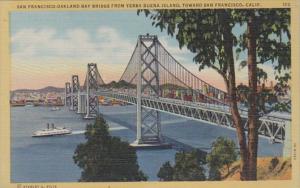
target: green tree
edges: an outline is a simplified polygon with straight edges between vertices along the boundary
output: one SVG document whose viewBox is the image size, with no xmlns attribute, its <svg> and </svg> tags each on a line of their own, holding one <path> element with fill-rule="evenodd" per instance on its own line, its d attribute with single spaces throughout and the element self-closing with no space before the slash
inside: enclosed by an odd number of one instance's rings
<svg viewBox="0 0 300 188">
<path fill-rule="evenodd" d="M 210 167 L 209 169 L 208 180 L 212 181 L 221 180 L 221 174 L 219 170 L 220 169 L 218 169 L 214 167 Z"/>
<path fill-rule="evenodd" d="M 86 128 L 85 137 L 87 141 L 78 145 L 74 153 L 73 159 L 75 163 L 82 169 L 81 177 L 79 181 L 87 182 L 108 181 L 146 181 L 147 179 L 143 172 L 139 170 L 139 166 L 137 162 L 137 158 L 135 149 L 126 142 L 121 141 L 119 138 L 110 136 L 108 130 L 108 126 L 106 122 L 102 116 L 98 116 L 96 119 L 94 124 L 88 124 Z"/>
<path fill-rule="evenodd" d="M 205 158 L 200 150 L 194 150 L 190 152 L 183 152 L 183 151 L 175 153 L 175 165 L 171 166 L 170 162 L 167 162 L 163 164 L 159 171 L 157 175 L 162 181 L 202 181 L 206 180 L 205 171 L 204 167 L 203 169 L 203 164 L 205 164 Z"/>
<path fill-rule="evenodd" d="M 278 104 L 278 100 L 276 94 L 270 89 L 264 87 L 264 83 L 261 90 L 257 92 L 257 101 L 258 99 L 257 105 L 259 111 L 264 113 L 268 113 L 269 111 L 276 110 L 275 108 L 266 109 L 266 103 L 269 103 L 267 104 L 272 105 L 276 103 Z M 248 106 L 248 99 L 250 91 L 249 87 L 245 85 L 241 84 L 237 86 L 237 94 L 240 102 L 242 103 L 246 106 Z"/>
<path fill-rule="evenodd" d="M 221 167 L 222 169 L 225 164 L 227 168 L 227 172 L 229 175 L 229 170 L 232 163 L 237 160 L 238 154 L 236 150 L 236 146 L 234 142 L 231 140 L 227 138 L 223 137 L 218 137 L 212 144 L 212 149 L 210 153 L 208 154 L 206 159 L 209 167 L 215 171 L 220 169 Z"/>
<path fill-rule="evenodd" d="M 249 87 L 245 85 L 241 84 L 237 86 L 237 95 L 239 99 L 239 101 L 247 106 L 248 104 L 248 99 L 247 101 L 249 92 Z"/>
<path fill-rule="evenodd" d="M 203 165 L 205 162 L 205 158 L 203 158 L 203 153 L 199 150 L 194 150 L 190 152 L 183 152 L 183 151 L 175 153 L 175 164 L 176 165 L 172 166 L 169 161 L 163 164 L 159 170 L 158 174 L 157 175 L 161 181 L 202 181 L 206 180 L 205 173 L 205 169 L 204 171 Z"/>
<path fill-rule="evenodd" d="M 230 99 L 229 104 L 233 122 L 236 129 L 240 149 L 241 161 L 241 180 L 256 180 L 258 132 L 257 85 L 259 76 L 264 77 L 268 75 L 258 71 L 258 64 L 263 64 L 267 63 L 272 64 L 274 69 L 277 74 L 277 80 L 285 71 L 290 76 L 290 67 L 291 63 L 290 58 L 290 9 L 249 9 L 245 10 L 239 9 L 205 9 L 207 10 L 139 10 L 138 14 L 142 11 L 152 20 L 152 25 L 161 29 L 161 31 L 166 30 L 169 35 L 173 36 L 175 35 L 180 47 L 186 46 L 191 52 L 195 53 L 194 60 L 199 66 L 199 70 L 206 68 L 210 68 L 218 72 L 223 78 Z M 234 51 L 236 51 L 237 59 L 240 53 L 247 53 L 248 83 L 249 88 L 248 107 L 248 135 L 246 136 L 237 104 L 237 95 Z M 233 27 L 246 26 L 246 30 L 240 34 L 233 33 Z"/>
<path fill-rule="evenodd" d="M 285 75 L 279 78 L 278 77 L 279 81 L 274 87 L 274 89 L 277 96 L 279 96 L 279 98 L 284 96 L 287 95 L 290 90 L 290 86 L 288 82 L 290 79 L 291 78 L 289 74 L 285 74 Z M 274 109 L 275 111 L 288 112 L 290 113 L 291 111 L 291 102 L 290 100 L 288 101 L 279 101 L 274 107 Z"/>
<path fill-rule="evenodd" d="M 204 168 L 202 167 L 202 163 L 199 159 L 197 151 L 194 151 L 190 152 L 182 152 L 176 153 L 175 159 L 174 174 L 174 180 L 181 181 L 202 181 L 206 180 L 206 178 L 204 172 Z"/>
<path fill-rule="evenodd" d="M 167 161 L 167 162 L 163 164 L 159 171 L 157 175 L 161 181 L 171 181 L 173 180 L 174 170 L 169 161 Z"/>
</svg>

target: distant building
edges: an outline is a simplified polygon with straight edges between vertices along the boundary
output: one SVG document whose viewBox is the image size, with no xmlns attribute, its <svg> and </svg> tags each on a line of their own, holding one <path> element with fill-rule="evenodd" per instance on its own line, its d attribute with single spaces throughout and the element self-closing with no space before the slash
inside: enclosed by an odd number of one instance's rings
<svg viewBox="0 0 300 188">
<path fill-rule="evenodd" d="M 47 93 L 45 99 L 45 103 L 51 105 L 61 105 L 62 103 L 62 98 L 59 94 L 55 93 Z"/>
</svg>

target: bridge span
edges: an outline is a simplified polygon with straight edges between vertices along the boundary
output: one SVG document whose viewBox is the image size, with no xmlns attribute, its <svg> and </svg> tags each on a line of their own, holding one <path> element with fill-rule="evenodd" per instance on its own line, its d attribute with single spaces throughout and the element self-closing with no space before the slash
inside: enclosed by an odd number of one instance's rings
<svg viewBox="0 0 300 188">
<path fill-rule="evenodd" d="M 98 96 L 103 96 L 120 100 L 136 105 L 137 109 L 137 126 L 135 146 L 152 145 L 164 145 L 164 141 L 161 132 L 161 126 L 160 113 L 163 112 L 230 129 L 235 129 L 232 120 L 228 104 L 229 97 L 226 92 L 213 86 L 197 77 L 180 64 L 162 45 L 156 36 L 152 35 L 140 35 L 133 53 L 118 83 L 112 84 L 105 84 L 97 68 L 97 64 L 93 63 L 88 64 L 86 76 L 84 83 L 80 87 L 78 75 L 73 75 L 71 81 L 65 84 L 65 104 L 78 113 L 84 114 L 84 118 L 88 119 L 97 117 L 99 107 L 98 100 Z M 266 137 L 272 142 L 285 143 L 285 145 L 290 145 L 290 132 L 291 120 L 290 115 L 285 117 L 265 114 L 260 116 L 258 124 L 259 136 Z M 240 108 L 240 112 L 245 130 L 247 132 L 247 109 Z"/>
</svg>

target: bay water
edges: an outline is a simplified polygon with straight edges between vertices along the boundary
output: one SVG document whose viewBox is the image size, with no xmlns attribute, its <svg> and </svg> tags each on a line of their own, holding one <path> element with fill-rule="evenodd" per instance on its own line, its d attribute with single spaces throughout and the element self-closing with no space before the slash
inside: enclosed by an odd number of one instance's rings
<svg viewBox="0 0 300 188">
<path fill-rule="evenodd" d="M 23 182 L 77 182 L 81 175 L 81 169 L 76 166 L 72 158 L 76 147 L 80 143 L 86 142 L 83 134 L 87 123 L 93 123 L 93 120 L 83 120 L 80 115 L 64 107 L 58 111 L 51 111 L 50 107 L 26 107 L 15 107 L 11 108 L 11 181 L 16 183 Z M 198 148 L 205 151 L 210 151 L 211 143 L 219 136 L 229 137 L 237 143 L 236 133 L 232 130 L 204 123 L 183 118 L 168 114 L 162 113 L 162 134 L 168 138 L 189 147 Z M 100 106 L 99 111 L 103 114 L 109 125 L 109 129 L 111 134 L 131 143 L 135 140 L 136 110 L 134 105 L 126 106 Z M 155 149 L 151 150 L 137 150 L 138 161 L 140 168 L 148 177 L 148 181 L 158 181 L 157 174 L 162 164 L 167 161 L 174 163 L 174 157 L 177 149 Z M 73 133 L 70 135 L 36 138 L 31 137 L 34 131 L 44 129 L 47 123 L 53 123 L 57 126 L 61 126 L 72 129 Z M 270 144 L 267 139 L 259 138 L 259 156 L 281 156 L 283 144 Z"/>
</svg>

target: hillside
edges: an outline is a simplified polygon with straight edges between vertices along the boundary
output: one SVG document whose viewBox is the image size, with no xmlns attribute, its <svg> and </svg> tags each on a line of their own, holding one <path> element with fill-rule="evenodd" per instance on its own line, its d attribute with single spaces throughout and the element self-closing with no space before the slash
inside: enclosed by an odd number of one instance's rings
<svg viewBox="0 0 300 188">
<path fill-rule="evenodd" d="M 265 157 L 261 158 L 258 158 L 258 167 L 257 176 L 258 180 L 287 180 L 291 179 L 291 171 L 292 167 L 291 160 L 290 158 L 278 158 L 278 162 L 277 164 L 272 166 L 271 160 L 274 159 L 271 157 Z M 228 175 L 227 172 L 227 168 L 224 168 L 221 173 L 223 178 L 221 179 L 226 180 L 239 180 L 240 176 L 239 172 L 239 161 L 233 163 L 230 169 L 230 173 Z"/>
<path fill-rule="evenodd" d="M 64 88 L 60 88 L 51 86 L 49 86 L 44 88 L 33 90 L 35 89 L 20 89 L 12 91 L 14 92 L 27 92 L 25 93 L 29 92 L 27 93 L 32 92 L 46 93 L 51 92 L 64 92 Z"/>
</svg>

